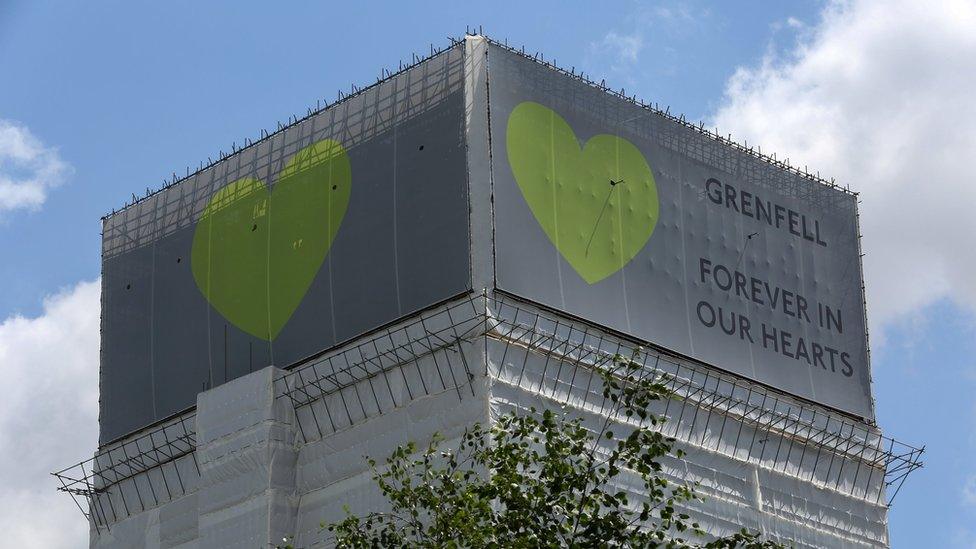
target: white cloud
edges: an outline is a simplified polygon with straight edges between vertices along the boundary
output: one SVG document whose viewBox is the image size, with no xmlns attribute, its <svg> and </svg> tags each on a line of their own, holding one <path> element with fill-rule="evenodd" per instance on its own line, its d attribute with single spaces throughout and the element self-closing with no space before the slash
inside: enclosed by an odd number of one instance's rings
<svg viewBox="0 0 976 549">
<path fill-rule="evenodd" d="M 60 158 L 57 150 L 46 146 L 30 132 L 28 128 L 11 121 L 0 119 L 0 212 L 19 209 L 36 210 L 43 204 L 50 189 L 62 183 L 71 171 L 70 166 Z"/>
<path fill-rule="evenodd" d="M 970 506 L 976 506 L 976 475 L 970 475 L 967 479 L 962 488 L 962 500 L 965 505 Z"/>
<path fill-rule="evenodd" d="M 791 159 L 794 165 L 808 165 L 861 192 L 862 228 L 869 311 L 874 336 L 883 325 L 902 320 L 939 300 L 948 299 L 963 307 L 976 308 L 976 184 L 971 166 L 976 152 L 976 116 L 976 3 L 956 0 L 934 3 L 900 0 L 892 2 L 869 1 L 829 4 L 818 25 L 802 35 L 792 51 L 769 55 L 756 67 L 740 68 L 730 80 L 722 105 L 712 120 L 719 128 Z"/>
<path fill-rule="evenodd" d="M 951 547 L 971 549 L 976 549 L 976 530 L 971 526 L 972 520 L 968 524 L 958 525 L 952 530 L 951 537 Z M 970 474 L 964 481 L 959 495 L 963 506 L 962 512 L 968 516 L 976 516 L 972 514 L 974 509 L 976 509 L 976 474 Z"/>
<path fill-rule="evenodd" d="M 965 527 L 958 527 L 953 530 L 949 547 L 961 549 L 976 549 L 976 531 Z"/>
<path fill-rule="evenodd" d="M 612 72 L 614 81 L 623 81 L 632 87 L 637 83 L 634 72 L 642 72 L 640 55 L 647 49 L 653 50 L 657 57 L 656 62 L 660 63 L 662 54 L 673 59 L 674 48 L 671 44 L 677 37 L 694 28 L 701 19 L 707 19 L 711 13 L 706 9 L 692 11 L 686 4 L 672 3 L 639 7 L 626 16 L 625 31 L 618 28 L 609 30 L 598 40 L 591 41 L 587 47 L 583 65 L 589 68 L 587 72 L 598 79 L 609 77 Z"/>
<path fill-rule="evenodd" d="M 610 31 L 599 41 L 590 43 L 590 54 L 607 55 L 612 59 L 614 70 L 618 70 L 623 67 L 637 62 L 640 53 L 644 46 L 644 37 L 638 32 L 627 34 L 622 34 L 615 31 Z"/>
<path fill-rule="evenodd" d="M 12 316 L 0 322 L 0 369 L 4 382 L 0 408 L 0 525 L 4 546 L 65 548 L 88 547 L 88 526 L 81 513 L 68 495 L 56 491 L 56 480 L 50 473 L 89 456 L 97 444 L 98 364 L 99 334 L 99 281 L 84 282 L 45 299 L 43 313 L 37 317 Z"/>
<path fill-rule="evenodd" d="M 670 23 L 693 20 L 694 16 L 689 6 L 683 3 L 678 3 L 671 5 L 657 5 L 646 11 L 655 19 L 661 22 Z M 707 8 L 702 11 L 707 14 L 708 10 Z"/>
</svg>

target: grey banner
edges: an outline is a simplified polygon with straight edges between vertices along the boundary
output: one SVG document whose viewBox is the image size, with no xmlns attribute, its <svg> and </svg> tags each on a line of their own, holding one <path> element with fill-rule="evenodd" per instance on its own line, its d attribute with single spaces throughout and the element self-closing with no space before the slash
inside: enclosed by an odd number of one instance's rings
<svg viewBox="0 0 976 549">
<path fill-rule="evenodd" d="M 865 324 L 855 196 L 781 168 L 670 119 L 495 45 L 488 51 L 495 219 L 496 283 L 499 288 L 610 327 L 737 374 L 864 418 L 873 418 Z"/>
<path fill-rule="evenodd" d="M 462 47 L 456 47 L 341 103 L 318 113 L 104 220 L 100 438 L 102 444 L 193 405 L 198 392 L 271 364 L 283 367 L 470 288 L 464 123 Z"/>
</svg>

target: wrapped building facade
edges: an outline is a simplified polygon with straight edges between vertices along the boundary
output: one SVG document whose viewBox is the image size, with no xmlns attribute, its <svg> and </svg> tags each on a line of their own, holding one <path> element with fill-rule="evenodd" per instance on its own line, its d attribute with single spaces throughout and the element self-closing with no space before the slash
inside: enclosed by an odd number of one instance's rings
<svg viewBox="0 0 976 549">
<path fill-rule="evenodd" d="M 409 440 L 424 442 L 437 432 L 452 440 L 475 422 L 486 423 L 511 410 L 564 406 L 587 422 L 603 422 L 602 389 L 594 370 L 619 355 L 634 356 L 647 372 L 664 374 L 675 393 L 655 409 L 686 455 L 662 462 L 671 481 L 696 483 L 704 501 L 687 504 L 687 511 L 713 536 L 748 528 L 799 547 L 886 547 L 888 498 L 919 462 L 919 451 L 884 436 L 874 423 L 855 195 L 482 36 L 470 36 L 121 210 L 104 220 L 100 446 L 93 458 L 57 474 L 91 521 L 91 547 L 267 547 L 289 537 L 297 547 L 329 546 L 331 537 L 319 524 L 384 506 L 363 456 L 381 458 Z"/>
</svg>

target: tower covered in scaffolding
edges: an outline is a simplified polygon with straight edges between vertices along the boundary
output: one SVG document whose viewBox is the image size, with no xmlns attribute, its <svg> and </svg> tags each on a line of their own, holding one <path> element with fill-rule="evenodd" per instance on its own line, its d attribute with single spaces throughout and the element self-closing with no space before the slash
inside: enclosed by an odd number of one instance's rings
<svg viewBox="0 0 976 549">
<path fill-rule="evenodd" d="M 920 451 L 885 436 L 874 421 L 856 194 L 576 73 L 482 36 L 467 36 L 293 121 L 104 218 L 99 447 L 91 458 L 56 474 L 90 520 L 92 547 L 267 546 L 288 537 L 300 548 L 331 545 L 321 523 L 384 508 L 364 456 L 382 458 L 407 441 L 426 442 L 436 432 L 452 440 L 476 422 L 489 423 L 503 413 L 565 406 L 588 422 L 606 421 L 598 368 L 621 355 L 635 358 L 644 373 L 666 379 L 673 396 L 653 406 L 685 454 L 661 462 L 669 480 L 696 484 L 703 500 L 685 503 L 686 511 L 711 535 L 722 536 L 745 527 L 799 547 L 887 547 L 887 506 L 906 475 L 919 466 Z"/>
</svg>

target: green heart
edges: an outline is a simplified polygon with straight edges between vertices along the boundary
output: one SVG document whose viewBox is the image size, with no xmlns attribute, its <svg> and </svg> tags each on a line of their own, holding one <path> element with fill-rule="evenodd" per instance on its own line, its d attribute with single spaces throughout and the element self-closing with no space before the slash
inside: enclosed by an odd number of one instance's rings
<svg viewBox="0 0 976 549">
<path fill-rule="evenodd" d="M 509 162 L 516 181 L 530 209 L 546 234 L 564 258 L 588 284 L 593 284 L 620 270 L 642 249 L 654 231 L 659 215 L 659 202 L 654 177 L 642 153 L 628 140 L 609 134 L 595 135 L 581 148 L 575 134 L 569 124 L 553 110 L 535 102 L 522 102 L 514 109 L 508 118 L 506 143 Z"/>
<path fill-rule="evenodd" d="M 293 156 L 279 174 L 272 192 L 262 181 L 251 178 L 239 179 L 223 187 L 213 195 L 197 223 L 192 246 L 191 267 L 197 286 L 210 303 L 228 320 L 245 332 L 269 341 L 275 339 L 304 297 L 330 248 L 346 212 L 351 192 L 351 169 L 348 155 L 340 143 L 327 139 L 306 147 Z"/>
</svg>

